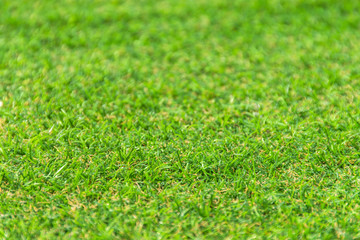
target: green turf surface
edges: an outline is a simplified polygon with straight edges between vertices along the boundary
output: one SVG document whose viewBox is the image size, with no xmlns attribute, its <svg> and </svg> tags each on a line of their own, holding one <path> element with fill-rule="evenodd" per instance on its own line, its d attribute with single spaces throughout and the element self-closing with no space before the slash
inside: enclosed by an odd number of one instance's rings
<svg viewBox="0 0 360 240">
<path fill-rule="evenodd" d="M 0 0 L 0 109 L 0 239 L 80 239 L 240 239 L 245 238 L 268 239 L 359 239 L 360 205 L 360 95 L 360 1 L 351 0 L 127 0 Z"/>
</svg>

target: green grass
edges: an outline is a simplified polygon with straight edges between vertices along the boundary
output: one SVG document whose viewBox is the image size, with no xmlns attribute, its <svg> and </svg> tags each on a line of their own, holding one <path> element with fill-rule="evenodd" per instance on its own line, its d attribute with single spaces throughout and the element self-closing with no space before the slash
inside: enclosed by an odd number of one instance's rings
<svg viewBox="0 0 360 240">
<path fill-rule="evenodd" d="M 350 0 L 128 0 L 0 0 L 0 161 L 0 238 L 9 239 L 239 239 L 360 239 L 360 202 L 360 1 Z"/>
</svg>

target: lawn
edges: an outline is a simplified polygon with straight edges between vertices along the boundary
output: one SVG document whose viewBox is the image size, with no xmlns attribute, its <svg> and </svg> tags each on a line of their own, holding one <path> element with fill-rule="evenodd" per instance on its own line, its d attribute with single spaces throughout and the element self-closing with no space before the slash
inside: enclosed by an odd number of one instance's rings
<svg viewBox="0 0 360 240">
<path fill-rule="evenodd" d="M 52 0 L 0 0 L 0 239 L 336 239 L 360 239 L 360 1 L 350 0 Z"/>
</svg>

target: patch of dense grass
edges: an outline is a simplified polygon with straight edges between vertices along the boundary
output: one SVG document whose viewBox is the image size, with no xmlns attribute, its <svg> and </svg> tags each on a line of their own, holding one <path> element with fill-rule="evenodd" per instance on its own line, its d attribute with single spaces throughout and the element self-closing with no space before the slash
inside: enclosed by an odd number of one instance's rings
<svg viewBox="0 0 360 240">
<path fill-rule="evenodd" d="M 140 0 L 134 1 L 76 0 L 0 0 L 0 142 L 0 237 L 14 239 L 90 238 L 151 239 L 214 239 L 263 238 L 346 239 L 359 238 L 360 204 L 359 196 L 360 122 L 359 99 L 360 81 L 360 2 L 347 0 L 256 0 L 252 1 L 214 0 Z"/>
</svg>

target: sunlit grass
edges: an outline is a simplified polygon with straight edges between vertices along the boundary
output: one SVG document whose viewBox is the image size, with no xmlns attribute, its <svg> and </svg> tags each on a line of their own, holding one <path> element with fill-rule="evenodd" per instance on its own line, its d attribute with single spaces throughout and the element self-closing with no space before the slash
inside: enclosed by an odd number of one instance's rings
<svg viewBox="0 0 360 240">
<path fill-rule="evenodd" d="M 360 203 L 359 196 L 360 78 L 360 1 L 306 0 L 256 0 L 252 1 L 204 0 L 195 1 L 155 0 L 132 1 L 72 0 L 1 0 L 0 8 L 0 237 L 6 239 L 72 239 L 87 238 L 94 239 L 239 239 L 243 238 L 280 239 L 359 239 Z"/>
</svg>

